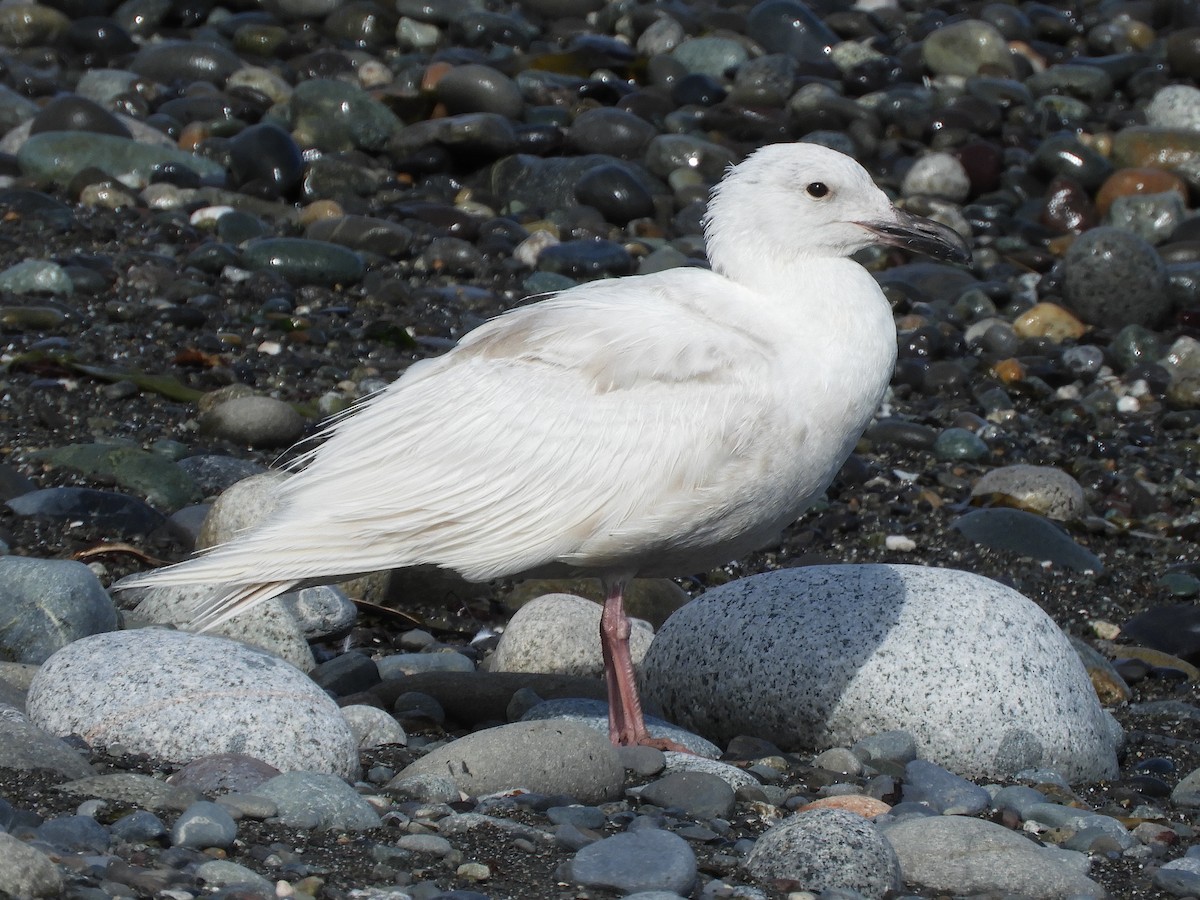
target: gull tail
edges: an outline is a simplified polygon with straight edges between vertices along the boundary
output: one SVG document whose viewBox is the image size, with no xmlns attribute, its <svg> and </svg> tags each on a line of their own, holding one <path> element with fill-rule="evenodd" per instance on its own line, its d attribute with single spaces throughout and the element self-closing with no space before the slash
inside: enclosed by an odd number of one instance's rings
<svg viewBox="0 0 1200 900">
<path fill-rule="evenodd" d="M 283 577 L 271 580 L 262 580 L 261 565 L 255 579 L 250 566 L 241 564 L 242 548 L 232 548 L 227 545 L 214 548 L 199 556 L 159 570 L 132 575 L 122 579 L 114 585 L 115 590 L 149 589 L 186 585 L 212 585 L 212 593 L 198 604 L 187 626 L 188 630 L 199 632 L 210 631 L 232 618 L 304 583 L 304 579 Z"/>
</svg>

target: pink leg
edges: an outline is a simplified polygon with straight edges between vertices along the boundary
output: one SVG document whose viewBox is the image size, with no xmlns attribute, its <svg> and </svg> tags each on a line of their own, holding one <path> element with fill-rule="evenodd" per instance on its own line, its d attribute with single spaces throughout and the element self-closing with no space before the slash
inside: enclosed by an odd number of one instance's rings
<svg viewBox="0 0 1200 900">
<path fill-rule="evenodd" d="M 623 607 L 623 594 L 625 578 L 606 583 L 606 596 L 601 619 L 600 633 L 609 703 L 609 719 L 610 739 L 615 746 L 646 745 L 666 750 L 690 751 L 672 741 L 652 738 L 646 729 L 629 648 L 630 623 Z"/>
</svg>

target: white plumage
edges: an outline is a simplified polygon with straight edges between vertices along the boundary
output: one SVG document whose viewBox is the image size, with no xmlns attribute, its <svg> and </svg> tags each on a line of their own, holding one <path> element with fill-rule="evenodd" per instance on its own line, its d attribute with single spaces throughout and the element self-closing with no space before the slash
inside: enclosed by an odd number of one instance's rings
<svg viewBox="0 0 1200 900">
<path fill-rule="evenodd" d="M 397 382 L 327 429 L 328 438 L 284 485 L 276 511 L 250 532 L 181 564 L 124 580 L 120 588 L 201 582 L 220 586 L 202 616 L 209 626 L 297 585 L 415 564 L 436 564 L 478 581 L 558 568 L 597 576 L 608 584 L 606 649 L 614 741 L 646 741 L 635 693 L 623 680 L 621 589 L 634 575 L 684 575 L 722 564 L 769 542 L 827 487 L 880 401 L 894 365 L 895 337 L 890 309 L 873 279 L 847 255 L 880 240 L 955 258 L 966 258 L 966 244 L 948 229 L 896 210 L 856 161 L 821 146 L 788 144 L 765 147 L 731 170 L 709 203 L 706 237 L 712 270 L 684 269 L 589 283 L 501 316 L 471 332 L 448 354 L 413 365 Z"/>
</svg>

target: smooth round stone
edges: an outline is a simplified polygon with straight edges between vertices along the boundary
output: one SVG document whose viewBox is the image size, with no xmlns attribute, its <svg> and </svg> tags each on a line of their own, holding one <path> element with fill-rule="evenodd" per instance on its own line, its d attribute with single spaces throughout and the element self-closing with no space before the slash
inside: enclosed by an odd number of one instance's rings
<svg viewBox="0 0 1200 900">
<path fill-rule="evenodd" d="M 684 839 L 667 831 L 652 828 L 610 836 L 584 847 L 565 866 L 566 880 L 586 887 L 618 891 L 624 896 L 650 891 L 668 891 L 683 896 L 689 896 L 697 878 L 697 865 L 694 852 Z"/>
<path fill-rule="evenodd" d="M 1155 362 L 1163 356 L 1163 344 L 1158 334 L 1140 325 L 1127 325 L 1116 334 L 1109 345 L 1109 351 L 1121 369 L 1127 370 L 1143 364 Z"/>
<path fill-rule="evenodd" d="M 608 708 L 605 701 L 580 697 L 566 697 L 536 703 L 521 714 L 521 721 L 557 720 L 586 726 L 601 734 L 608 735 Z M 722 754 L 719 747 L 704 738 L 669 723 L 652 715 L 645 715 L 645 723 L 652 738 L 670 740 L 683 746 L 691 753 L 709 762 Z"/>
<path fill-rule="evenodd" d="M 584 175 L 576 185 L 576 198 L 580 203 L 594 207 L 609 221 L 619 225 L 626 225 L 631 219 L 654 216 L 656 208 L 653 197 L 646 189 L 641 180 L 623 166 L 613 164 L 598 166 Z"/>
<path fill-rule="evenodd" d="M 1006 40 L 993 24 L 975 19 L 967 19 L 942 26 L 927 36 L 921 46 L 921 59 L 937 75 L 956 75 L 966 77 L 984 74 L 1012 77 L 1017 72 Z"/>
<path fill-rule="evenodd" d="M 131 137 L 129 130 L 113 113 L 87 98 L 74 95 L 65 95 L 50 101 L 32 120 L 30 134 L 52 131 L 78 131 L 116 135 L 127 138 Z"/>
<path fill-rule="evenodd" d="M 0 86 L 0 128 L 6 133 L 32 119 L 38 114 L 40 108 L 37 104 L 6 86 Z"/>
<path fill-rule="evenodd" d="M 52 43 L 69 27 L 71 20 L 57 9 L 35 3 L 27 5 L 21 4 L 0 8 L 0 44 L 7 47 L 29 47 L 37 44 Z"/>
<path fill-rule="evenodd" d="M 924 760 L 916 759 L 908 763 L 905 768 L 902 798 L 903 802 L 922 803 L 942 815 L 977 815 L 987 810 L 991 802 L 990 794 L 984 789 L 963 778 L 948 771 L 942 767 Z"/>
<path fill-rule="evenodd" d="M 232 845 L 237 835 L 237 825 L 233 818 L 224 808 L 210 801 L 200 801 L 190 806 L 180 814 L 170 831 L 171 845 L 177 847 L 187 847 L 201 850 L 209 848 L 226 848 Z"/>
<path fill-rule="evenodd" d="M 75 815 L 49 819 L 37 828 L 36 834 L 38 839 L 60 850 L 69 852 L 76 851 L 86 851 L 94 853 L 102 853 L 108 849 L 110 841 L 107 829 L 93 818 L 86 815 Z"/>
<path fill-rule="evenodd" d="M 289 404 L 271 397 L 243 396 L 227 400 L 201 414 L 199 421 L 201 431 L 208 435 L 241 444 L 263 447 L 286 447 L 295 443 L 304 433 L 305 419 Z"/>
<path fill-rule="evenodd" d="M 1060 63 L 1033 74 L 1024 81 L 1025 86 L 1040 100 L 1061 97 L 1078 101 L 1085 104 L 1095 103 L 1107 99 L 1112 95 L 1114 87 L 1112 77 L 1100 67 L 1069 63 Z"/>
<path fill-rule="evenodd" d="M 554 210 L 575 205 L 576 184 L 590 171 L 600 165 L 613 164 L 626 167 L 644 180 L 646 190 L 652 194 L 665 192 L 665 187 L 634 163 L 624 162 L 614 156 L 596 154 L 574 157 L 539 158 L 519 153 L 500 160 L 491 167 L 488 178 L 489 189 L 509 204 L 536 211 Z"/>
<path fill-rule="evenodd" d="M 58 867 L 45 853 L 4 831 L 0 831 L 0 881 L 12 896 L 45 898 L 60 897 L 64 895 L 64 883 L 63 876 Z M 21 7 L 8 7 L 13 11 Z"/>
<path fill-rule="evenodd" d="M 760 45 L 768 53 L 780 53 L 788 55 L 803 64 L 822 59 L 840 39 L 831 29 L 827 27 L 808 5 L 797 0 L 763 0 L 752 8 L 746 19 L 746 35 Z"/>
<path fill-rule="evenodd" d="M 1147 124 L 1158 127 L 1200 130 L 1200 89 L 1192 85 L 1176 84 L 1164 86 L 1157 91 L 1145 110 Z"/>
<path fill-rule="evenodd" d="M 119 626 L 116 608 L 94 573 L 84 564 L 76 561 L 0 556 L 0 657 L 7 661 L 36 664 L 43 662 L 58 650 L 85 636 L 114 630 Z"/>
<path fill-rule="evenodd" d="M 1167 292 L 1165 267 L 1157 252 L 1142 238 L 1117 228 L 1099 227 L 1086 232 L 1074 241 L 1063 259 L 1063 292 L 1066 305 L 1087 323 L 1112 327 L 1125 324 L 1133 324 L 1157 327 L 1170 315 L 1171 301 Z"/>
<path fill-rule="evenodd" d="M 517 788 L 525 788 L 538 793 L 566 795 L 581 803 L 599 803 L 619 797 L 623 786 L 624 770 L 608 737 L 585 725 L 551 720 L 514 723 L 474 732 L 434 750 L 399 773 L 399 780 L 418 775 L 449 776 L 463 793 L 476 796 Z"/>
<path fill-rule="evenodd" d="M 210 629 L 210 633 L 246 642 L 286 661 L 302 671 L 310 671 L 315 664 L 311 649 L 295 618 L 288 610 L 281 599 L 277 596 Z M 143 621 L 188 629 L 217 592 L 213 585 L 191 584 L 134 589 L 126 592 L 128 601 L 137 602 L 136 611 Z"/>
<path fill-rule="evenodd" d="M 206 497 L 219 494 L 238 482 L 249 477 L 267 472 L 266 467 L 256 461 L 214 454 L 206 454 L 186 457 L 178 461 L 176 465 Z"/>
<path fill-rule="evenodd" d="M 512 79 L 492 67 L 476 64 L 468 64 L 455 67 L 439 79 L 433 93 L 452 115 L 461 113 L 482 112 L 494 113 L 512 119 L 519 119 L 524 109 L 524 101 L 520 89 Z"/>
<path fill-rule="evenodd" d="M 874 825 L 854 813 L 836 809 L 817 809 L 792 816 L 770 829 L 759 838 L 744 863 L 745 870 L 762 881 L 782 880 L 794 883 L 796 889 L 821 893 L 840 889 L 855 891 L 866 897 L 882 898 L 899 892 L 903 884 L 899 860 L 888 842 Z"/>
<path fill-rule="evenodd" d="M 1044 338 L 1055 343 L 1079 340 L 1090 329 L 1067 310 L 1057 304 L 1042 302 L 1035 305 L 1013 320 L 1013 330 L 1019 338 Z"/>
<path fill-rule="evenodd" d="M 21 294 L 33 292 L 41 293 L 68 294 L 72 293 L 74 288 L 72 281 L 63 268 L 56 263 L 42 260 L 26 260 L 0 271 L 0 290 Z"/>
<path fill-rule="evenodd" d="M 161 819 L 155 814 L 145 810 L 137 810 L 122 817 L 110 825 L 112 836 L 118 840 L 128 843 L 146 843 L 158 840 L 168 834 L 168 829 Z"/>
<path fill-rule="evenodd" d="M 242 250 L 242 264 L 250 270 L 275 272 L 296 283 L 332 286 L 342 284 L 354 284 L 361 280 L 365 272 L 363 260 L 357 253 L 335 244 L 302 238 L 267 237 L 249 241 Z"/>
<path fill-rule="evenodd" d="M 1106 222 L 1111 226 L 1135 234 L 1154 246 L 1168 241 L 1188 215 L 1184 199 L 1172 190 L 1157 194 L 1140 194 L 1115 198 L 1110 207 Z"/>
<path fill-rule="evenodd" d="M 0 715 L 0 765 L 7 769 L 22 771 L 38 770 L 52 772 L 69 779 L 82 778 L 94 774 L 91 766 L 75 748 L 31 724 L 22 716 Z M 13 696 L 7 697 L 7 705 L 17 709 L 21 708 L 24 701 L 19 692 L 12 690 Z"/>
<path fill-rule="evenodd" d="M 1118 167 L 1155 167 L 1170 170 L 1180 169 L 1189 165 L 1194 167 L 1200 155 L 1200 130 L 1146 126 L 1129 126 L 1113 134 L 1112 159 Z"/>
<path fill-rule="evenodd" d="M 489 663 L 490 672 L 545 672 L 597 677 L 603 674 L 604 666 L 598 637 L 602 611 L 601 604 L 569 594 L 548 594 L 523 605 L 510 620 Z M 648 623 L 634 619 L 630 637 L 630 650 L 635 666 L 640 664 L 653 638 L 653 631 Z"/>
<path fill-rule="evenodd" d="M 320 640 L 343 634 L 354 625 L 358 617 L 357 607 L 341 589 L 331 585 L 316 585 L 285 593 L 280 598 L 285 608 L 294 616 L 307 640 Z"/>
<path fill-rule="evenodd" d="M 718 776 L 698 771 L 681 771 L 671 773 L 646 785 L 638 795 L 640 801 L 664 808 L 680 808 L 689 816 L 696 819 L 727 818 L 732 813 L 735 803 L 734 789 L 723 779 Z"/>
<path fill-rule="evenodd" d="M 126 185 L 141 186 L 148 184 L 156 171 L 167 166 L 174 166 L 194 172 L 201 178 L 223 179 L 225 172 L 219 163 L 175 148 L 150 145 L 114 135 L 79 132 L 47 132 L 30 136 L 17 151 L 17 159 L 22 172 L 38 180 L 69 184 L 83 169 L 96 168 Z"/>
<path fill-rule="evenodd" d="M 288 476 L 284 472 L 270 471 L 243 479 L 223 491 L 211 508 L 206 518 L 197 542 L 198 549 L 214 546 L 232 539 L 236 534 L 255 525 L 271 513 L 278 502 L 281 486 Z"/>
<path fill-rule="evenodd" d="M 641 668 L 647 696 L 678 724 L 723 743 L 740 733 L 765 738 L 781 747 L 820 750 L 849 744 L 882 730 L 906 730 L 916 739 L 921 757 L 965 776 L 1005 777 L 1037 763 L 1081 781 L 1113 776 L 1120 730 L 1100 706 L 1083 667 L 1065 635 L 1032 601 L 996 582 L 966 572 L 895 565 L 841 565 L 789 569 L 743 578 L 707 592 L 674 614 L 657 635 Z"/>
<path fill-rule="evenodd" d="M 318 771 L 290 771 L 275 777 L 257 787 L 255 793 L 276 803 L 279 820 L 285 825 L 326 830 L 340 830 L 355 831 L 379 827 L 381 822 L 373 807 L 339 776 Z"/>
<path fill-rule="evenodd" d="M 938 459 L 947 460 L 977 460 L 986 458 L 990 452 L 985 442 L 976 434 L 968 429 L 954 427 L 945 429 L 939 433 L 934 443 L 933 452 Z"/>
<path fill-rule="evenodd" d="M 628 111 L 612 107 L 599 107 L 583 110 L 572 122 L 567 132 L 567 144 L 580 153 L 591 154 L 605 154 L 622 159 L 640 159 L 650 141 L 658 133 L 652 124 Z"/>
<path fill-rule="evenodd" d="M 450 803 L 459 801 L 463 797 L 453 779 L 436 775 L 410 775 L 412 776 L 397 777 L 387 784 L 385 790 L 391 795 L 400 800 L 411 800 L 423 803 Z"/>
<path fill-rule="evenodd" d="M 455 651 L 449 652 L 413 653 L 400 653 L 382 657 L 376 661 L 381 677 L 385 680 L 427 672 L 475 672 L 475 664 L 468 656 Z"/>
<path fill-rule="evenodd" d="M 173 773 L 168 781 L 172 784 L 188 787 L 207 794 L 221 794 L 233 792 L 252 793 L 258 786 L 279 774 L 279 770 L 265 762 L 242 753 L 230 752 L 203 756 L 190 762 Z"/>
<path fill-rule="evenodd" d="M 1021 833 L 983 819 L 952 815 L 910 817 L 884 826 L 884 835 L 894 849 L 904 873 L 905 881 L 936 892 L 948 892 L 959 895 L 1009 894 L 1029 898 L 1096 897 L 1105 895 L 1104 889 L 1086 876 L 1088 861 L 1083 854 L 1066 854 L 1057 848 L 1040 846 Z"/>
<path fill-rule="evenodd" d="M 396 719 L 385 711 L 377 707 L 365 705 L 351 705 L 342 707 L 342 712 L 355 738 L 360 750 L 373 749 L 387 745 L 407 746 L 408 738 L 403 728 Z"/>
<path fill-rule="evenodd" d="M 614 241 L 581 239 L 565 241 L 545 248 L 538 256 L 537 265 L 541 270 L 574 278 L 593 278 L 629 274 L 633 268 L 633 260 L 624 246 Z"/>
<path fill-rule="evenodd" d="M 128 67 L 139 75 L 166 84 L 177 82 L 188 83 L 202 81 L 223 85 L 227 78 L 243 65 L 241 59 L 230 50 L 214 43 L 166 40 L 145 44 L 134 56 Z"/>
<path fill-rule="evenodd" d="M 1181 77 L 1200 78 L 1200 27 L 1184 28 L 1167 35 L 1166 43 L 1167 59 L 1172 71 Z"/>
<path fill-rule="evenodd" d="M 975 542 L 994 549 L 1008 551 L 1027 558 L 1050 562 L 1068 569 L 1099 574 L 1104 571 L 1104 566 L 1097 556 L 1078 544 L 1060 528 L 1041 516 L 1018 509 L 991 508 L 976 510 L 961 517 L 953 523 L 953 528 Z"/>
<path fill-rule="evenodd" d="M 1068 521 L 1079 518 L 1087 512 L 1087 506 L 1083 489 L 1077 480 L 1067 473 L 1054 467 L 1017 464 L 988 471 L 971 489 L 971 498 L 993 499 L 998 497 L 1006 504 L 1061 521 Z"/>
<path fill-rule="evenodd" d="M 236 893 L 253 892 L 259 896 L 270 896 L 276 887 L 271 881 L 249 868 L 226 859 L 211 859 L 195 866 L 194 875 L 207 886 L 216 889 L 231 887 Z"/>
<path fill-rule="evenodd" d="M 390 109 L 356 86 L 344 82 L 319 78 L 301 82 L 295 87 L 288 104 L 292 119 L 292 133 L 302 147 L 334 152 L 355 149 L 370 151 L 383 150 L 391 136 L 401 128 L 402 122 Z"/>
<path fill-rule="evenodd" d="M 282 770 L 301 769 L 347 777 L 358 774 L 358 756 L 354 738 L 335 703 L 297 668 L 258 649 L 222 638 L 154 628 L 90 636 L 68 645 L 44 663 L 31 684 L 27 706 L 31 721 L 54 734 L 79 734 L 92 745 L 119 744 L 128 751 L 179 762 L 230 750 L 250 754 Z"/>
<path fill-rule="evenodd" d="M 673 58 L 683 65 L 688 73 L 706 75 L 720 79 L 746 61 L 749 55 L 742 43 L 730 38 L 716 37 L 687 38 L 672 51 Z"/>
<path fill-rule="evenodd" d="M 319 219 L 305 229 L 305 238 L 338 244 L 355 250 L 392 258 L 405 257 L 413 241 L 413 233 L 411 229 L 401 224 L 370 216 L 347 215 L 338 217 Z"/>
<path fill-rule="evenodd" d="M 1113 172 L 1112 164 L 1093 148 L 1083 144 L 1074 133 L 1061 132 L 1050 136 L 1040 143 L 1034 155 L 1035 164 L 1056 175 L 1064 176 L 1089 190 L 1094 190 L 1106 180 Z"/>
<path fill-rule="evenodd" d="M 151 534 L 164 527 L 167 520 L 157 511 L 141 500 L 121 493 L 83 488 L 62 487 L 36 490 L 8 500 L 5 505 L 18 515 L 56 520 L 80 521 L 126 536 Z"/>
<path fill-rule="evenodd" d="M 275 124 L 262 123 L 245 128 L 228 142 L 231 176 L 241 186 L 261 186 L 269 190 L 269 196 L 275 197 L 287 194 L 298 185 L 304 170 L 304 162 L 299 148 L 289 133 Z"/>
<path fill-rule="evenodd" d="M 961 162 L 953 155 L 946 153 L 929 153 L 917 159 L 905 175 L 900 192 L 906 197 L 920 195 L 940 197 L 958 203 L 966 201 L 971 189 L 970 180 Z"/>
</svg>

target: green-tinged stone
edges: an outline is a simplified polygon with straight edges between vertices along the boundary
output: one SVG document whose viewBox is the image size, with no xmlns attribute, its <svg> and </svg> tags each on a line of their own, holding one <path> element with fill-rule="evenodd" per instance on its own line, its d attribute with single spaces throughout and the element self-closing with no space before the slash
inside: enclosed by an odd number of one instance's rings
<svg viewBox="0 0 1200 900">
<path fill-rule="evenodd" d="M 1098 557 L 1075 542 L 1069 535 L 1045 518 L 1025 511 L 1005 508 L 978 509 L 961 517 L 952 526 L 975 543 L 997 550 L 1009 551 L 1031 559 L 1049 561 L 1058 566 L 1077 571 L 1089 571 L 1100 575 L 1105 569 Z"/>
<path fill-rule="evenodd" d="M 1180 571 L 1166 572 L 1158 581 L 1174 595 L 1181 597 L 1190 597 L 1200 594 L 1200 578 L 1188 572 Z"/>
<path fill-rule="evenodd" d="M 982 73 L 1011 77 L 1016 70 L 1008 44 L 1003 35 L 992 24 L 979 20 L 967 19 L 938 28 L 926 37 L 922 46 L 922 60 L 935 74 L 946 75 L 972 76 Z"/>
<path fill-rule="evenodd" d="M 36 4 L 14 4 L 0 8 L 0 44 L 9 47 L 27 47 L 37 44 L 54 42 L 60 33 L 70 25 L 70 19 L 58 10 Z"/>
<path fill-rule="evenodd" d="M 74 289 L 74 284 L 63 268 L 56 263 L 43 260 L 27 260 L 16 264 L 0 272 L 0 290 L 15 293 L 40 293 L 71 294 Z"/>
<path fill-rule="evenodd" d="M 125 137 L 87 132 L 43 132 L 29 137 L 17 152 L 17 161 L 23 173 L 39 180 L 67 184 L 82 170 L 94 167 L 128 185 L 137 187 L 147 185 L 155 168 L 170 165 L 191 169 L 203 178 L 224 178 L 224 169 L 219 163 L 175 148 L 147 145 Z"/>
<path fill-rule="evenodd" d="M 52 466 L 69 468 L 87 474 L 111 480 L 117 484 L 134 492 L 156 506 L 168 510 L 175 510 L 201 499 L 201 493 L 192 478 L 169 459 L 161 455 L 136 448 L 93 443 L 69 445 L 37 452 L 35 457 Z"/>
<path fill-rule="evenodd" d="M 0 327 L 17 331 L 52 331 L 63 325 L 68 317 L 60 310 L 49 307 L 27 306 L 0 308 Z"/>
<path fill-rule="evenodd" d="M 242 252 L 242 265 L 253 271 L 273 271 L 296 283 L 325 285 L 352 284 L 360 281 L 365 272 L 364 262 L 358 254 L 346 248 L 328 242 L 299 238 L 263 238 L 247 242 Z"/>
<path fill-rule="evenodd" d="M 388 140 L 402 125 L 401 120 L 385 106 L 354 85 L 326 79 L 313 79 L 297 85 L 289 101 L 293 135 L 301 147 L 333 152 L 360 149 L 369 151 L 382 149 Z"/>
<path fill-rule="evenodd" d="M 1135 324 L 1131 324 L 1124 327 L 1118 332 L 1110 343 L 1109 350 L 1123 371 L 1143 363 L 1154 362 L 1163 356 L 1164 349 L 1161 340 L 1157 334 L 1144 326 Z"/>
<path fill-rule="evenodd" d="M 976 460 L 986 458 L 990 452 L 987 445 L 979 436 L 965 428 L 947 428 L 938 435 L 934 444 L 934 452 L 937 458 L 944 460 Z"/>
<path fill-rule="evenodd" d="M 1119 130 L 1113 135 L 1112 160 L 1117 167 L 1150 167 L 1172 169 L 1195 163 L 1200 156 L 1200 131 L 1146 126 L 1131 126 Z"/>
</svg>

